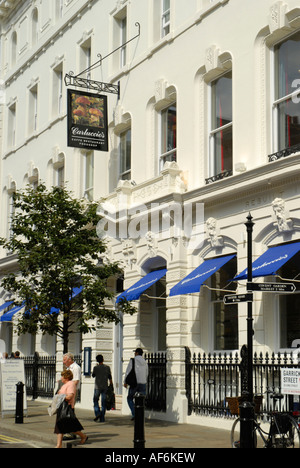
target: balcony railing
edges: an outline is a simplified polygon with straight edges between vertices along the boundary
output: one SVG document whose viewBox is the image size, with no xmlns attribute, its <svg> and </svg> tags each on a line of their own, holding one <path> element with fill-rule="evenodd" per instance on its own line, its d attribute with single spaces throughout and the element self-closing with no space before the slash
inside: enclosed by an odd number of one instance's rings
<svg viewBox="0 0 300 468">
<path fill-rule="evenodd" d="M 300 144 L 298 144 L 274 153 L 268 156 L 269 160 L 269 162 L 273 162 L 285 157 L 289 156 L 298 152 L 300 152 Z"/>
<path fill-rule="evenodd" d="M 206 179 L 205 178 L 206 185 L 210 184 L 228 177 L 232 176 L 233 173 L 232 170 L 227 170 L 229 171 L 224 171 L 221 173 L 210 177 Z"/>
</svg>

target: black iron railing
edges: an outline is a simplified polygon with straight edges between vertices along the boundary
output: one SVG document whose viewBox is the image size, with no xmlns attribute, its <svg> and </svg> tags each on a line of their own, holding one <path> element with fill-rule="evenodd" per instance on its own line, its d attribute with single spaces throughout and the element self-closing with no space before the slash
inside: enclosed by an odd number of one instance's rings
<svg viewBox="0 0 300 468">
<path fill-rule="evenodd" d="M 53 394 L 56 384 L 56 356 L 40 357 L 36 352 L 34 356 L 24 357 L 25 369 L 25 373 L 26 387 L 27 395 L 32 396 L 33 399 L 37 399 L 39 397 L 52 398 Z"/>
<path fill-rule="evenodd" d="M 56 374 L 56 362 L 57 364 L 56 356 L 42 356 L 41 358 L 37 352 L 32 356 L 24 357 L 25 371 L 25 382 L 27 395 L 35 399 L 39 397 L 48 398 L 52 398 L 56 389 L 58 388 L 58 384 Z M 82 359 L 80 354 L 74 357 L 74 359 L 80 367 Z M 81 401 L 81 390 L 79 387 L 76 397 L 76 401 Z"/>
<path fill-rule="evenodd" d="M 292 146 L 276 152 L 268 156 L 269 162 L 273 162 L 299 152 L 300 152 L 300 144 L 298 144 Z"/>
<path fill-rule="evenodd" d="M 245 378 L 245 364 L 238 353 L 220 354 L 206 354 L 197 353 L 191 354 L 189 348 L 186 348 L 186 393 L 188 401 L 188 415 L 195 414 L 219 417 L 232 417 L 225 398 L 241 396 L 242 390 L 246 387 Z M 281 389 L 281 368 L 299 368 L 300 355 L 293 353 L 254 354 L 253 365 L 253 372 L 254 394 L 263 396 L 261 411 L 270 411 L 274 410 L 274 401 L 271 397 L 272 393 L 280 393 Z M 291 403 L 288 395 L 286 395 L 279 409 L 284 410 L 290 409 Z"/>
<path fill-rule="evenodd" d="M 146 398 L 145 401 L 145 409 L 152 410 L 164 412 L 166 411 L 166 369 L 167 359 L 165 353 L 152 353 L 145 355 L 145 360 L 147 361 L 149 370 L 148 377 Z"/>
</svg>

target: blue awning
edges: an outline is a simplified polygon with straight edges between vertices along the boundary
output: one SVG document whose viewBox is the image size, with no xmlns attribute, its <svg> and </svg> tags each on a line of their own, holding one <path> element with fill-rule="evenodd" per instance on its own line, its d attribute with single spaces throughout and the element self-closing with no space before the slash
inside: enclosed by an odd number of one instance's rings
<svg viewBox="0 0 300 468">
<path fill-rule="evenodd" d="M 269 248 L 266 252 L 253 262 L 252 267 L 252 274 L 253 278 L 257 277 L 261 277 L 273 275 L 288 261 L 297 253 L 300 251 L 300 242 L 295 243 L 287 244 Z M 247 268 L 233 279 L 236 280 L 247 279 L 247 273 L 248 271 Z"/>
<path fill-rule="evenodd" d="M 127 301 L 131 301 L 138 300 L 142 293 L 166 275 L 167 271 L 166 268 L 162 270 L 155 271 L 148 274 L 128 289 L 124 292 L 119 295 L 116 300 L 116 303 L 119 303 L 122 299 L 126 299 Z"/>
<path fill-rule="evenodd" d="M 72 298 L 73 298 L 80 294 L 83 290 L 83 286 L 79 286 L 81 287 L 74 287 L 72 291 Z"/>
<path fill-rule="evenodd" d="M 6 308 L 10 306 L 14 301 L 8 301 L 6 302 L 0 306 L 0 311 L 1 311 Z"/>
<path fill-rule="evenodd" d="M 199 292 L 202 285 L 205 281 L 223 266 L 227 263 L 232 259 L 236 257 L 236 254 L 232 255 L 210 259 L 205 261 L 191 273 L 170 290 L 170 296 L 174 296 L 187 294 Z"/>
<path fill-rule="evenodd" d="M 17 306 L 13 308 L 9 311 L 1 316 L 0 319 L 1 322 L 11 322 L 14 315 L 24 307 L 24 304 L 20 305 L 22 306 Z"/>
</svg>

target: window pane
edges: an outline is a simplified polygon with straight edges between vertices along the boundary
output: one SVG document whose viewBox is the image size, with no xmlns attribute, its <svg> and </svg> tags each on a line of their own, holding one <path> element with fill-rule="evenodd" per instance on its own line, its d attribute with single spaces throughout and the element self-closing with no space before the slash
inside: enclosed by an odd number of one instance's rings
<svg viewBox="0 0 300 468">
<path fill-rule="evenodd" d="M 170 0 L 163 0 L 163 12 L 165 12 L 170 9 Z"/>
<path fill-rule="evenodd" d="M 275 48 L 276 68 L 276 99 L 281 98 L 295 91 L 296 90 L 292 86 L 293 81 L 300 78 L 299 69 L 300 69 L 299 62 L 300 34 L 300 31 L 286 41 L 282 43 Z"/>
<path fill-rule="evenodd" d="M 212 176 L 217 175 L 225 171 L 232 171 L 232 155 L 233 151 L 232 140 L 232 72 L 229 72 L 212 83 L 212 113 L 211 132 L 210 136 L 212 141 L 210 160 L 210 175 Z"/>
<path fill-rule="evenodd" d="M 300 104 L 295 103 L 290 99 L 281 103 L 277 106 L 278 114 L 278 137 L 279 151 L 284 149 L 300 143 Z"/>
<path fill-rule="evenodd" d="M 300 317 L 299 313 L 300 305 L 300 295 L 299 294 L 295 295 L 284 295 L 280 296 L 280 348 L 292 348 L 292 342 L 297 339 L 300 339 Z"/>
<path fill-rule="evenodd" d="M 214 135 L 214 173 L 219 174 L 224 171 L 232 171 L 232 127 L 223 130 L 221 130 Z"/>
<path fill-rule="evenodd" d="M 162 144 L 161 153 L 164 154 L 176 148 L 176 106 L 172 106 L 162 112 Z"/>
<path fill-rule="evenodd" d="M 127 173 L 131 170 L 131 130 L 129 130 L 120 135 L 120 173 L 123 179 L 125 177 L 124 173 Z M 130 178 L 127 174 L 126 178 Z"/>
<path fill-rule="evenodd" d="M 212 100 L 213 98 L 212 107 L 212 129 L 216 129 L 221 127 L 231 122 L 232 122 L 232 74 L 231 72 L 216 80 L 212 85 Z"/>
<path fill-rule="evenodd" d="M 237 305 L 225 305 L 222 302 L 214 304 L 215 318 L 215 350 L 233 350 L 238 349 L 238 309 Z"/>
<path fill-rule="evenodd" d="M 211 287 L 216 290 L 211 291 L 211 298 L 214 310 L 214 346 L 216 350 L 233 350 L 238 349 L 238 305 L 225 305 L 223 302 L 224 295 L 229 294 L 219 290 L 232 290 L 234 294 L 237 285 L 231 282 L 237 271 L 237 261 L 234 257 L 211 277 Z"/>
<path fill-rule="evenodd" d="M 293 340 L 300 339 L 300 317 L 299 313 L 300 307 L 300 294 L 294 293 L 296 294 L 280 295 L 279 299 L 280 315 L 280 348 L 291 348 Z M 300 252 L 299 252 L 291 259 L 278 271 L 278 275 L 284 278 L 291 278 L 291 283 L 293 278 L 299 279 Z M 300 293 L 300 283 L 296 282 L 295 281 L 296 291 Z"/>
</svg>

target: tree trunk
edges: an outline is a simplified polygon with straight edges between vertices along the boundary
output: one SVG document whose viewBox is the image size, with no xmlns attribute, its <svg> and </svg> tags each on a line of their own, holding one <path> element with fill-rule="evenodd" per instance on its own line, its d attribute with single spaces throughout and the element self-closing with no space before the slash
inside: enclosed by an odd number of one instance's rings
<svg viewBox="0 0 300 468">
<path fill-rule="evenodd" d="M 69 336 L 69 314 L 67 313 L 64 314 L 63 325 L 63 354 L 65 354 L 68 352 Z"/>
</svg>

